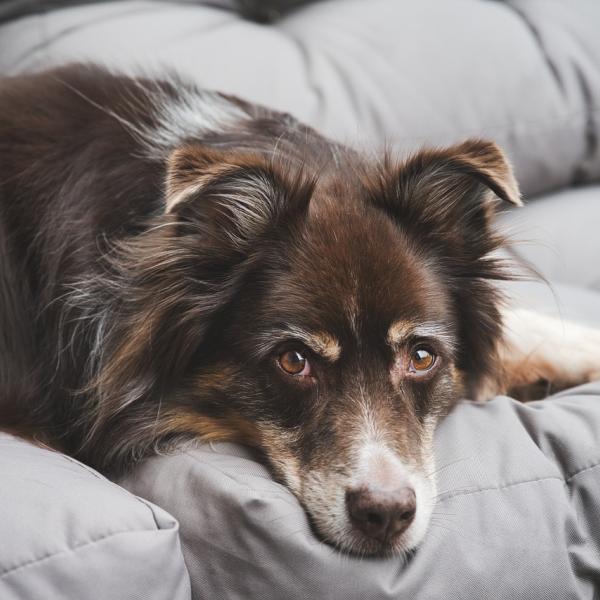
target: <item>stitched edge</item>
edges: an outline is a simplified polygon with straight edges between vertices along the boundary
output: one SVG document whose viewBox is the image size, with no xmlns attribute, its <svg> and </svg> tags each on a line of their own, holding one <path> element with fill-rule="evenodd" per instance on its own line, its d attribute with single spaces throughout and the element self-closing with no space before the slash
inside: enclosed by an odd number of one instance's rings
<svg viewBox="0 0 600 600">
<path fill-rule="evenodd" d="M 600 467 L 600 463 L 597 463 L 590 465 L 579 470 L 569 475 L 565 478 L 565 484 L 567 484 L 573 479 L 581 474 L 586 472 Z"/>
<path fill-rule="evenodd" d="M 125 494 L 148 510 L 155 525 L 158 531 L 165 528 L 159 522 L 153 506 L 148 500 L 136 495 L 129 490 L 118 483 L 109 479 L 91 467 L 80 461 L 52 447 L 43 445 L 39 446 L 27 440 L 6 432 L 0 431 L 0 447 L 5 446 L 14 447 L 15 442 L 25 444 L 36 447 L 43 451 L 50 452 L 64 460 L 74 465 L 95 478 L 97 480 L 115 489 L 117 493 Z M 179 526 L 178 521 L 171 515 L 177 527 Z M 0 571 L 0 578 L 2 574 Z"/>
<path fill-rule="evenodd" d="M 442 502 L 454 497 L 471 495 L 492 490 L 501 490 L 525 484 L 551 480 L 561 481 L 566 487 L 576 477 L 583 473 L 600 467 L 600 462 L 591 464 L 563 477 L 555 476 L 548 476 L 524 480 L 503 484 L 470 490 L 442 493 L 437 501 Z M 219 466 L 213 464 L 209 461 L 203 460 L 192 453 L 188 449 L 183 453 L 195 462 L 214 471 L 218 472 L 222 475 L 230 479 L 240 486 L 257 493 L 263 498 L 267 498 L 271 496 L 282 498 L 287 498 L 289 494 L 294 495 L 289 490 L 277 482 L 273 481 L 281 490 L 275 491 L 270 491 L 258 490 L 247 482 L 242 481 L 226 470 Z"/>
<path fill-rule="evenodd" d="M 107 540 L 125 534 L 136 534 L 143 533 L 171 531 L 162 529 L 157 530 L 151 529 L 142 529 L 138 530 L 125 530 L 108 533 L 98 538 L 77 544 L 65 549 L 40 557 L 28 561 L 16 566 L 10 567 L 6 570 L 0 572 L 0 579 L 19 570 L 33 566 L 51 559 Z"/>
<path fill-rule="evenodd" d="M 509 483 L 495 486 L 491 486 L 474 490 L 451 492 L 442 495 L 438 500 L 440 503 L 455 497 L 467 496 L 490 491 L 498 491 L 522 485 L 547 481 L 560 481 L 564 486 L 568 486 L 573 479 L 583 473 L 600 467 L 600 462 L 586 467 L 564 478 L 556 476 L 552 476 L 542 477 Z"/>
</svg>

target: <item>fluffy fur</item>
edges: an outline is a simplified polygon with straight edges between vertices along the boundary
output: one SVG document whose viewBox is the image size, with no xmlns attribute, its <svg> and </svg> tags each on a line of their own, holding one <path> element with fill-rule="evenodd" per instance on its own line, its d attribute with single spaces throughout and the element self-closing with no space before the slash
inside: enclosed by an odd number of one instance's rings
<svg viewBox="0 0 600 600">
<path fill-rule="evenodd" d="M 371 554 L 410 550 L 423 538 L 434 502 L 432 441 L 434 426 L 463 394 L 510 385 L 512 376 L 497 363 L 503 324 L 495 282 L 508 274 L 494 254 L 503 241 L 490 227 L 495 197 L 518 205 L 519 192 L 503 153 L 492 143 L 475 139 L 446 149 L 425 150 L 400 163 L 387 156 L 377 161 L 334 143 L 289 117 L 221 94 L 199 90 L 174 78 L 162 80 L 126 78 L 92 66 L 73 66 L 45 73 L 2 80 L 0 98 L 0 422 L 6 428 L 44 441 L 110 474 L 118 474 L 141 458 L 191 440 L 236 440 L 261 450 L 276 476 L 298 496 L 322 538 L 348 551 Z M 391 539 L 373 539 L 355 528 L 347 513 L 347 491 L 375 481 L 410 486 L 416 494 L 416 517 L 406 532 Z M 277 366 L 284 351 L 301 351 L 311 364 L 310 376 L 293 377 Z M 437 356 L 434 369 L 422 376 L 409 369 L 411 350 L 420 342 Z"/>
</svg>

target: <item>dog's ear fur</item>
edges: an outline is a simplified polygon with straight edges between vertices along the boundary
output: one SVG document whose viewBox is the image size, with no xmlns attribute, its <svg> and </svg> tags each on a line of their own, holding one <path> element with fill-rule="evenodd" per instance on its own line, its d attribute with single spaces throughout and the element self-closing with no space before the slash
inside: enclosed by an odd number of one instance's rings
<svg viewBox="0 0 600 600">
<path fill-rule="evenodd" d="M 494 254 L 506 241 L 491 227 L 495 206 L 495 196 L 513 205 L 521 205 L 518 187 L 507 159 L 496 143 L 478 140 L 470 140 L 448 148 L 422 151 L 409 158 L 401 165 L 386 176 L 385 190 L 376 201 L 425 253 L 433 258 L 447 280 L 453 296 L 462 345 L 458 367 L 466 374 L 468 387 L 473 388 L 479 380 L 494 369 L 496 347 L 501 334 L 500 295 L 490 280 L 511 279 L 511 273 Z"/>
<path fill-rule="evenodd" d="M 197 226 L 203 225 L 206 235 L 215 239 L 220 238 L 239 249 L 249 243 L 253 243 L 267 231 L 306 212 L 313 188 L 300 175 L 295 177 L 276 169 L 259 156 L 213 150 L 191 145 L 175 150 L 170 156 L 167 167 L 165 213 L 194 220 Z"/>
<path fill-rule="evenodd" d="M 509 163 L 501 149 L 493 142 L 478 140 L 468 140 L 463 143 L 443 149 L 424 150 L 407 159 L 388 180 L 387 190 L 378 201 L 399 225 L 418 234 L 420 240 L 427 240 L 431 246 L 439 248 L 440 252 L 452 255 L 455 264 L 458 259 L 466 267 L 474 261 L 487 255 L 502 243 L 491 231 L 490 226 L 494 211 L 495 197 L 517 206 L 521 205 L 519 190 Z"/>
<path fill-rule="evenodd" d="M 236 295 L 258 266 L 264 253 L 260 238 L 270 231 L 269 240 L 276 239 L 278 227 L 283 238 L 307 210 L 312 192 L 312 182 L 303 179 L 302 174 L 291 174 L 275 167 L 260 157 L 186 147 L 174 152 L 168 164 L 165 209 L 143 233 L 121 244 L 120 252 L 112 258 L 113 280 L 120 281 L 119 288 L 127 291 L 121 302 L 121 313 L 109 331 L 102 360 L 90 390 L 99 400 L 90 439 L 97 435 L 111 435 L 112 428 L 123 425 L 128 419 L 139 420 L 144 411 L 155 411 L 157 396 L 160 402 L 173 383 L 185 377 L 216 317 Z M 110 456 L 105 461 L 118 461 L 127 457 Z M 114 453 L 120 452 L 121 446 L 115 446 Z"/>
<path fill-rule="evenodd" d="M 472 186 L 478 182 L 493 192 L 497 197 L 514 205 L 521 205 L 521 201 L 518 186 L 507 158 L 498 145 L 490 141 L 471 139 L 448 148 L 423 151 L 408 159 L 401 168 L 401 178 L 404 185 L 408 187 L 412 184 L 431 186 L 446 185 L 452 191 L 465 196 L 474 192 Z M 457 186 L 453 191 L 452 185 Z"/>
</svg>

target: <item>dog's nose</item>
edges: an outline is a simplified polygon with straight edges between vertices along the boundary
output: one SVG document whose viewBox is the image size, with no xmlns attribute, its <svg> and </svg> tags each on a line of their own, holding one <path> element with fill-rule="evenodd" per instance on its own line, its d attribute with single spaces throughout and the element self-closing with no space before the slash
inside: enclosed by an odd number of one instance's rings
<svg viewBox="0 0 600 600">
<path fill-rule="evenodd" d="M 349 517 L 353 525 L 369 537 L 382 541 L 388 540 L 404 532 L 410 525 L 415 517 L 416 509 L 416 496 L 414 491 L 411 487 L 405 486 L 390 491 L 364 486 L 359 488 L 346 490 L 346 504 Z"/>
</svg>

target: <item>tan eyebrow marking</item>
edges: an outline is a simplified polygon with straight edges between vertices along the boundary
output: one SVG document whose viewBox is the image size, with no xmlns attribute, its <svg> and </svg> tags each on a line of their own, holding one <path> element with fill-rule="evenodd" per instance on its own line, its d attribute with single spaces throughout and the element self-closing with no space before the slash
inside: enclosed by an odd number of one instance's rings
<svg viewBox="0 0 600 600">
<path fill-rule="evenodd" d="M 402 320 L 392 323 L 388 331 L 387 342 L 393 346 L 399 344 L 410 336 L 426 338 L 429 337 L 438 339 L 447 345 L 453 347 L 455 343 L 454 338 L 450 330 L 446 325 L 436 322 L 426 322 L 416 323 L 412 321 Z"/>
<path fill-rule="evenodd" d="M 388 330 L 387 340 L 388 344 L 392 345 L 396 345 L 406 338 L 413 330 L 416 324 L 412 321 L 400 320 L 392 323 Z"/>
<path fill-rule="evenodd" d="M 326 332 L 317 332 L 319 333 L 308 334 L 306 340 L 307 345 L 316 352 L 332 362 L 338 360 L 341 353 L 341 347 L 337 339 L 328 333 Z"/>
<path fill-rule="evenodd" d="M 332 335 L 326 332 L 310 332 L 297 327 L 290 327 L 283 330 L 289 335 L 291 335 L 306 344 L 311 350 L 332 362 L 337 360 L 341 353 L 341 348 L 337 339 Z"/>
<path fill-rule="evenodd" d="M 273 341 L 284 341 L 290 337 L 299 340 L 317 354 L 331 362 L 338 360 L 341 354 L 341 346 L 338 340 L 332 334 L 325 332 L 312 332 L 293 326 L 272 330 L 265 334 L 261 346 L 261 353 L 266 353 L 273 345 Z"/>
</svg>

